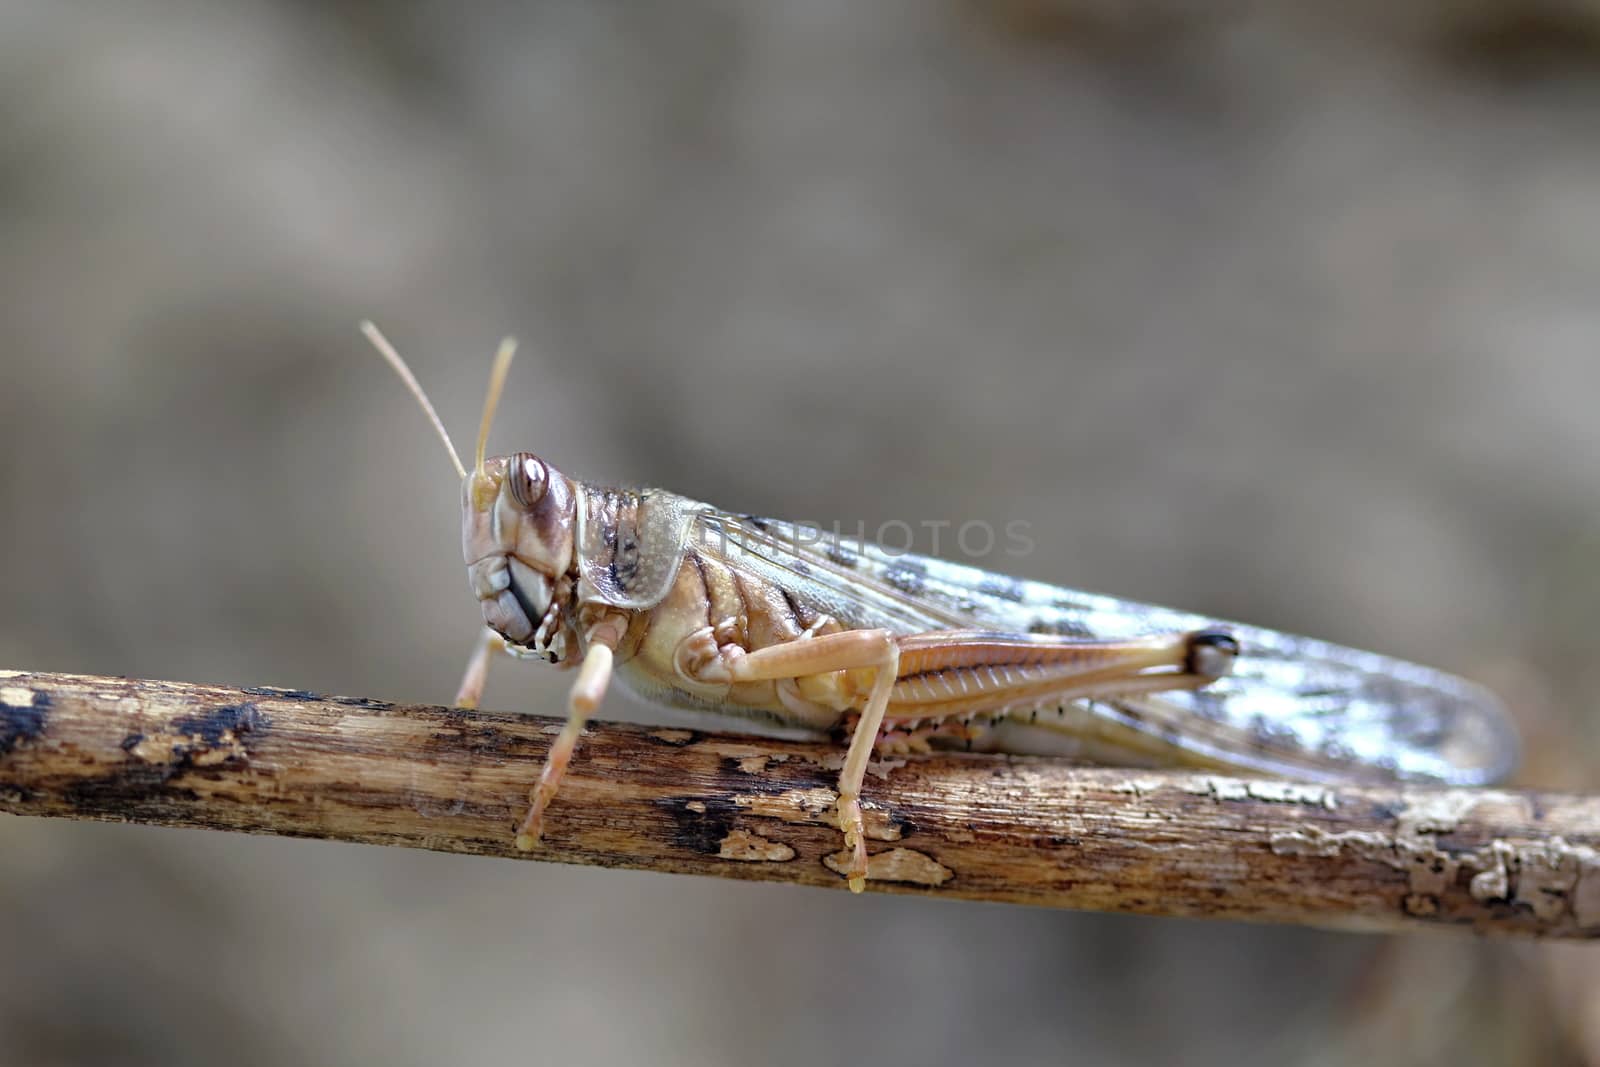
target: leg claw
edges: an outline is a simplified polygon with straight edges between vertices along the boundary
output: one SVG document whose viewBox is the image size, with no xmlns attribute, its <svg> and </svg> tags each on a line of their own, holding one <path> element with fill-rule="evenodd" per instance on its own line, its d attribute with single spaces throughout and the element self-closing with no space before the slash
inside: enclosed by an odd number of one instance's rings
<svg viewBox="0 0 1600 1067">
<path fill-rule="evenodd" d="M 856 894 L 864 891 L 868 867 L 868 857 L 865 843 L 864 822 L 858 799 L 852 795 L 842 795 L 838 803 L 838 826 L 843 832 L 846 847 L 852 850 L 851 861 L 846 873 L 850 890 Z"/>
<path fill-rule="evenodd" d="M 542 819 L 543 811 L 548 802 L 548 798 L 535 795 L 529 811 L 518 828 L 514 846 L 520 851 L 527 852 L 537 849 L 542 837 Z"/>
<path fill-rule="evenodd" d="M 864 891 L 868 872 L 868 857 L 864 841 L 858 838 L 854 844 L 851 864 L 847 872 L 848 883 L 852 893 L 860 893 Z"/>
</svg>

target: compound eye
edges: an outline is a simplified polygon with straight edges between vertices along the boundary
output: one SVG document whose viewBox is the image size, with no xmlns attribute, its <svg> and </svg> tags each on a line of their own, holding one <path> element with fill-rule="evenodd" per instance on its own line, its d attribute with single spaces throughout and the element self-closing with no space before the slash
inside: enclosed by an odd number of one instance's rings
<svg viewBox="0 0 1600 1067">
<path fill-rule="evenodd" d="M 548 475 L 545 465 L 536 457 L 527 453 L 519 453 L 512 457 L 506 475 L 512 499 L 522 508 L 531 509 L 544 497 L 548 484 Z"/>
</svg>

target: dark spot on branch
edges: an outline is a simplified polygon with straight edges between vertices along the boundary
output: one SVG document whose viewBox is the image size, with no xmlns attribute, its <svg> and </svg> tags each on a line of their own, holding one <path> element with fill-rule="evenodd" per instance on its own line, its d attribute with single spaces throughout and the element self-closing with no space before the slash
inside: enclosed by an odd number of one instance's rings
<svg viewBox="0 0 1600 1067">
<path fill-rule="evenodd" d="M 733 802 L 725 798 L 706 798 L 695 801 L 696 808 L 689 808 L 690 800 L 681 796 L 658 798 L 651 803 L 669 817 L 672 823 L 671 840 L 675 847 L 692 853 L 715 856 L 720 853 L 722 841 L 732 832 L 737 810 Z"/>
<path fill-rule="evenodd" d="M 438 714 L 441 728 L 429 734 L 429 740 L 434 743 L 437 749 L 466 752 L 474 756 L 503 757 L 518 741 L 510 735 L 501 731 L 492 721 L 486 720 L 476 712 L 458 708 L 449 708 Z"/>
<path fill-rule="evenodd" d="M 20 744 L 37 738 L 44 732 L 48 719 L 50 700 L 48 694 L 34 689 L 30 704 L 22 705 L 0 702 L 0 756 L 9 753 Z"/>
<path fill-rule="evenodd" d="M 837 784 L 837 773 L 816 768 L 805 761 L 779 764 L 769 761 L 758 771 L 752 771 L 740 765 L 742 760 L 724 756 L 719 761 L 721 773 L 731 777 L 737 775 L 739 793 L 769 796 L 782 796 L 796 789 L 817 788 L 835 788 Z"/>
<path fill-rule="evenodd" d="M 381 701 L 368 698 L 362 698 L 339 696 L 323 698 L 329 702 L 341 705 L 376 711 L 385 711 L 393 709 L 395 705 L 391 702 Z"/>
<path fill-rule="evenodd" d="M 690 746 L 703 740 L 705 735 L 702 731 L 687 729 L 664 728 L 648 732 L 645 737 L 658 744 L 676 748 Z"/>
<path fill-rule="evenodd" d="M 1414 917 L 1429 918 L 1439 915 L 1441 908 L 1439 897 L 1430 894 L 1412 893 L 1405 896 L 1402 900 L 1402 910 L 1407 914 Z"/>
<path fill-rule="evenodd" d="M 287 689 L 269 686 L 248 687 L 242 690 L 246 694 L 296 702 L 317 702 L 324 699 L 321 695 L 307 690 L 299 689 Z"/>
<path fill-rule="evenodd" d="M 124 821 L 149 821 L 164 815 L 170 816 L 174 804 L 192 805 L 199 802 L 199 795 L 192 789 L 174 787 L 169 783 L 179 769 L 171 764 L 153 764 L 130 760 L 107 774 L 64 783 L 60 788 L 62 798 L 74 810 L 81 813 L 110 815 Z"/>
<path fill-rule="evenodd" d="M 253 702 L 220 706 L 200 715 L 180 717 L 174 720 L 173 728 L 176 733 L 189 736 L 198 736 L 207 745 L 217 745 L 225 742 L 227 734 L 231 734 L 242 743 L 245 735 L 269 725 L 269 719 Z"/>
</svg>

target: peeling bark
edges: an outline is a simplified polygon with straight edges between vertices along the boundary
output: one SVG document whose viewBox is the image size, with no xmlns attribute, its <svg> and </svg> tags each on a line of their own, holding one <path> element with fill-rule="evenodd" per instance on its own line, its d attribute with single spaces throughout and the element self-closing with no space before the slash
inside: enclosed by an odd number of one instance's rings
<svg viewBox="0 0 1600 1067">
<path fill-rule="evenodd" d="M 514 851 L 512 834 L 553 734 L 553 720 L 315 695 L 306 692 L 0 671 L 0 812 L 317 837 L 463 853 L 841 887 L 840 836 L 829 818 L 840 751 L 836 747 L 614 724 L 591 725 L 547 819 L 545 846 L 529 856 Z M 1389 786 L 1319 786 L 1191 773 L 1080 767 L 1042 759 L 953 754 L 882 761 L 863 795 L 872 852 L 869 887 L 891 892 L 1127 912 L 1262 920 L 1387 930 L 1448 927 L 1546 937 L 1600 936 L 1600 798 L 1532 792 Z"/>
</svg>

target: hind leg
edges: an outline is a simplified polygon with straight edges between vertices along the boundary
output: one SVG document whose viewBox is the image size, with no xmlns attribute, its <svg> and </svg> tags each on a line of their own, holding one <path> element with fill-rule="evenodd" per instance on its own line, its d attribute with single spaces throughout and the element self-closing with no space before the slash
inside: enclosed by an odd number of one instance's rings
<svg viewBox="0 0 1600 1067">
<path fill-rule="evenodd" d="M 899 647 L 889 630 L 850 630 L 774 646 L 735 656 L 725 664 L 734 682 L 792 679 L 850 669 L 872 669 L 873 684 L 854 731 L 839 781 L 838 824 L 853 855 L 846 874 L 852 892 L 864 890 L 868 864 L 864 825 L 859 799 L 864 777 L 898 672 Z"/>
</svg>

